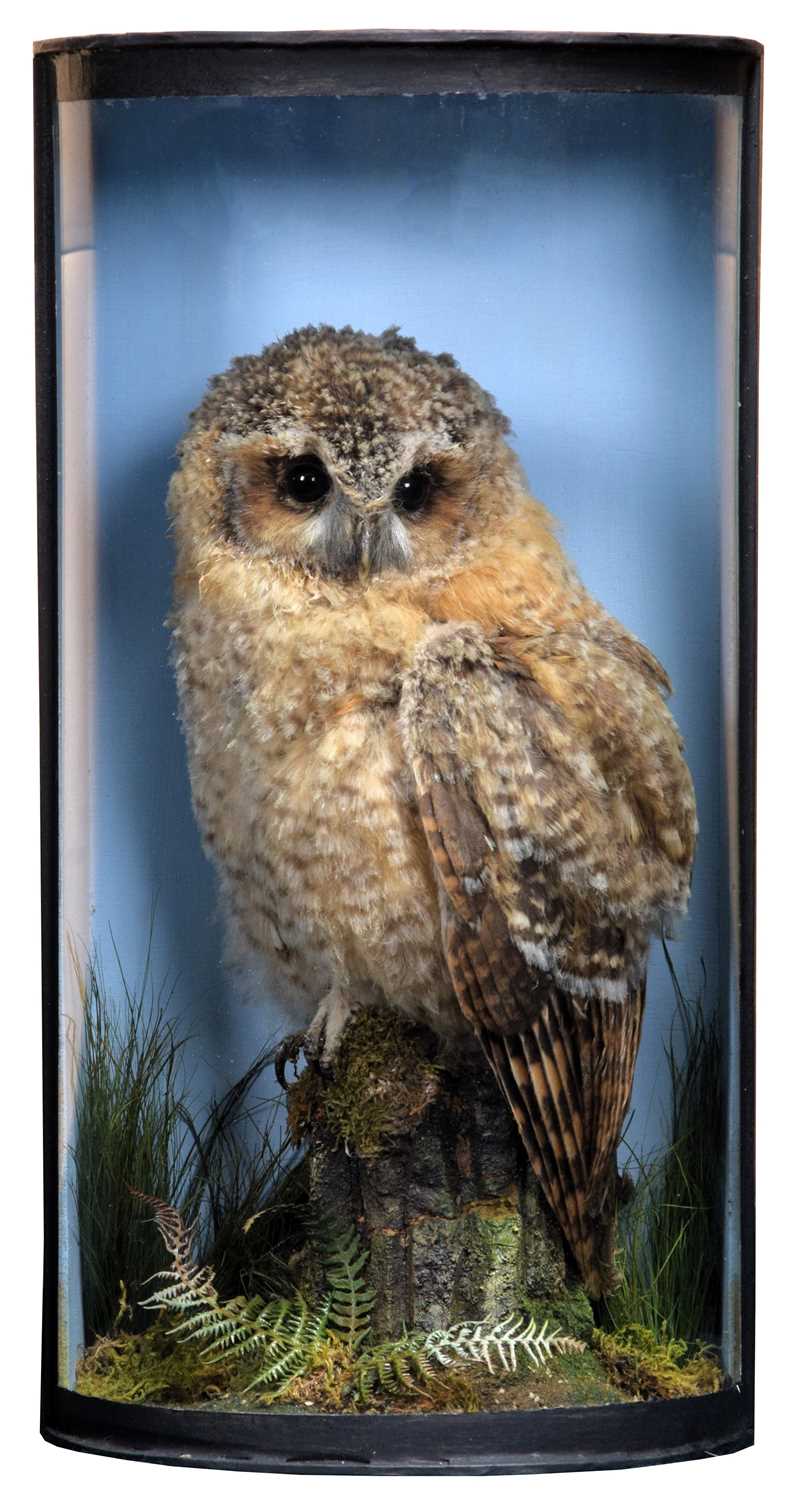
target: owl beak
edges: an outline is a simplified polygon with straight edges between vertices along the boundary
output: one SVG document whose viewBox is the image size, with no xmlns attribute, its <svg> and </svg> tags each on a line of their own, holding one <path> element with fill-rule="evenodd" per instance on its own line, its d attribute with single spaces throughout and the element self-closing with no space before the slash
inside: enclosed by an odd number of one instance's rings
<svg viewBox="0 0 801 1500">
<path fill-rule="evenodd" d="M 332 505 L 326 509 L 322 522 L 317 523 L 315 540 L 317 549 L 323 556 L 328 571 L 336 576 L 355 578 L 366 584 L 372 576 L 389 569 L 403 569 L 408 562 L 410 551 L 405 529 L 389 503 L 382 500 L 356 506 L 343 495 L 338 495 Z"/>
<path fill-rule="evenodd" d="M 374 570 L 374 539 L 376 524 L 382 507 L 374 503 L 362 506 L 353 518 L 353 531 L 357 560 L 357 574 L 361 582 L 366 582 Z"/>
<path fill-rule="evenodd" d="M 411 557 L 411 547 L 407 531 L 391 502 L 381 501 L 370 506 L 364 521 L 361 540 L 360 563 L 361 576 L 366 577 L 388 571 L 402 571 L 407 567 Z"/>
<path fill-rule="evenodd" d="M 356 548 L 359 561 L 357 568 L 360 583 L 367 583 L 372 571 L 372 555 L 374 548 L 375 517 L 370 514 L 360 514 L 354 521 L 354 535 L 356 535 Z"/>
</svg>

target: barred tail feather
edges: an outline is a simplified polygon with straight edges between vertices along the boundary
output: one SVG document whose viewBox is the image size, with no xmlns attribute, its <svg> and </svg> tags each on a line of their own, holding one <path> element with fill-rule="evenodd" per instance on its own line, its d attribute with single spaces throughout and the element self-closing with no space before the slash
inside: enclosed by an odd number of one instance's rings
<svg viewBox="0 0 801 1500">
<path fill-rule="evenodd" d="M 501 1037 L 484 1032 L 482 1039 L 484 1049 L 514 1117 L 533 1170 L 551 1210 L 571 1245 L 582 1240 L 583 1236 L 576 1198 L 560 1167 L 554 1135 L 536 1101 L 518 1037 Z"/>
<path fill-rule="evenodd" d="M 579 1002 L 554 988 L 530 1026 L 516 1034 L 502 1036 L 481 1028 L 479 1035 L 485 1053 L 514 1116 L 533 1171 L 560 1226 L 590 1295 L 595 1299 L 615 1288 L 614 1237 L 618 1182 L 616 1152 L 630 1095 L 641 1030 L 644 1001 L 644 987 L 623 1003 L 594 999 Z"/>
</svg>

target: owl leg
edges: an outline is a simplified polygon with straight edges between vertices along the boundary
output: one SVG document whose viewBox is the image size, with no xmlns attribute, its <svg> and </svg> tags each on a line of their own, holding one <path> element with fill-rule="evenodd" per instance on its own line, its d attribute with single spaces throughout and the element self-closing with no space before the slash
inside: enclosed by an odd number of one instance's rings
<svg viewBox="0 0 801 1500">
<path fill-rule="evenodd" d="M 346 1025 L 356 1006 L 353 996 L 346 987 L 334 983 L 320 1004 L 305 1034 L 303 1049 L 307 1057 L 316 1061 L 324 1067 L 330 1067 Z"/>
<path fill-rule="evenodd" d="M 282 1089 L 288 1089 L 285 1075 L 287 1066 L 291 1062 L 297 1077 L 297 1060 L 302 1050 L 308 1062 L 319 1068 L 330 1068 L 344 1030 L 353 1012 L 357 1007 L 357 1003 L 345 987 L 333 985 L 320 1004 L 306 1031 L 293 1033 L 285 1037 L 275 1053 L 274 1069 L 277 1080 Z"/>
</svg>

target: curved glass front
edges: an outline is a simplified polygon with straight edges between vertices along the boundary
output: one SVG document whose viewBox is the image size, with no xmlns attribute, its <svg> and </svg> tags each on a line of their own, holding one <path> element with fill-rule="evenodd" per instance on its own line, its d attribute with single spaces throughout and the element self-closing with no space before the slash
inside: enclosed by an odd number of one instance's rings
<svg viewBox="0 0 801 1500">
<path fill-rule="evenodd" d="M 61 590 L 61 1382 L 79 1393 L 229 1411 L 514 1411 L 710 1393 L 739 1378 L 736 578 L 740 99 L 686 93 L 563 92 L 250 98 L 101 99 L 57 106 Z M 647 908 L 651 934 L 643 1028 L 628 1107 L 620 1063 L 619 1127 L 604 1079 L 620 1055 L 610 1039 L 586 1062 L 579 1037 L 601 989 L 570 984 L 564 1085 L 585 1132 L 552 1118 L 537 1080 L 547 1065 L 525 1051 L 528 1081 L 516 1095 L 511 1037 L 535 1035 L 543 982 L 559 989 L 563 968 L 505 932 L 503 953 L 530 965 L 523 1019 L 481 1052 L 463 1051 L 448 880 L 438 887 L 437 840 L 465 859 L 475 827 L 429 810 L 419 765 L 445 750 L 401 740 L 399 699 L 410 688 L 420 622 L 514 639 L 539 692 L 530 638 L 559 635 L 534 562 L 516 615 L 514 578 L 493 577 L 495 630 L 474 572 L 455 605 L 440 575 L 424 598 L 419 514 L 391 523 L 413 531 L 411 562 L 388 551 L 380 580 L 313 552 L 290 565 L 261 530 L 247 554 L 247 589 L 259 577 L 282 665 L 279 675 L 244 639 L 236 683 L 223 648 L 171 650 L 168 620 L 187 517 L 170 524 L 165 501 L 179 445 L 211 377 L 296 330 L 349 327 L 374 336 L 395 325 L 423 351 L 448 352 L 510 419 L 509 441 L 531 491 L 557 520 L 557 538 L 593 599 L 664 664 L 696 796 L 699 830 L 686 917 L 669 921 L 666 907 Z M 275 350 L 227 430 L 224 405 L 213 410 L 234 469 L 244 439 L 272 454 L 325 461 L 348 504 L 390 502 L 347 464 L 343 429 L 391 425 L 384 365 L 394 357 L 402 380 L 406 355 L 344 344 L 345 387 L 315 392 L 309 410 L 341 401 L 324 434 L 309 417 L 293 456 L 286 410 L 270 419 Z M 462 683 L 445 712 L 456 779 L 435 767 L 433 786 L 459 786 L 491 847 L 504 842 L 476 789 L 481 756 L 513 752 L 516 734 L 528 770 L 568 775 L 558 745 L 518 726 L 519 699 L 509 700 L 506 732 Z M 366 693 L 382 700 L 380 732 L 355 762 L 310 688 L 285 755 L 313 760 L 291 765 L 264 748 L 294 704 L 321 628 L 320 589 L 335 615 L 338 708 L 358 738 Z M 623 658 L 579 669 L 565 644 L 547 682 L 585 752 L 598 757 L 607 728 L 598 695 L 609 672 L 622 702 L 636 670 Z M 271 1054 L 288 1033 L 304 1032 L 324 987 L 355 996 L 338 1048 L 285 1064 L 284 1091 Z M 564 848 L 554 853 L 536 834 L 538 812 L 516 833 L 524 889 L 568 902 L 564 921 L 581 925 Z M 416 375 L 416 411 L 402 422 L 411 490 L 448 451 L 471 449 L 468 425 L 433 444 Z M 620 778 L 603 796 L 633 794 L 649 733 L 633 711 L 615 729 Z M 401 860 L 393 818 L 413 830 L 418 885 L 398 936 L 380 914 L 391 909 Z M 229 640 L 255 606 L 244 586 L 215 617 L 214 562 L 189 585 Z M 596 849 L 594 922 L 641 931 L 631 909 L 598 894 L 621 855 Z M 301 935 L 296 966 L 264 978 L 272 911 Z M 473 903 L 510 872 L 465 875 L 460 943 L 470 946 L 480 918 Z M 274 571 L 299 569 L 308 612 L 287 601 L 284 651 Z M 592 1132 L 616 1138 L 619 1179 L 603 1177 L 600 1207 Z M 576 1249 L 593 1213 L 610 1228 L 604 1263 L 615 1273 L 592 1280 L 601 1249 Z M 234 942 L 221 901 L 270 911 Z M 227 754 L 234 691 L 258 733 Z M 174 657 L 185 675 L 199 674 L 206 694 L 178 708 Z M 452 547 L 496 545 L 461 512 Z M 426 958 L 433 1000 L 401 1001 Z M 377 643 L 393 657 L 384 685 L 364 664 Z M 282 808 L 298 798 L 298 846 L 287 849 Z M 583 1165 L 560 1168 L 553 1140 L 571 1138 Z M 186 756 L 204 732 L 220 753 L 214 765 Z M 648 812 L 627 848 L 651 859 Z M 385 865 L 360 858 L 370 840 L 383 838 Z M 378 959 L 367 964 L 366 927 L 380 927 Z M 603 1003 L 630 1010 L 635 981 Z"/>
</svg>

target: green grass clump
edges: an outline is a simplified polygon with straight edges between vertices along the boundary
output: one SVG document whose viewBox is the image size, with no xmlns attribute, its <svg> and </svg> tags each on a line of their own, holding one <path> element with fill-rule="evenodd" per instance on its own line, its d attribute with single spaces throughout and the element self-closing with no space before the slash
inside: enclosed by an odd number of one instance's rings
<svg viewBox="0 0 801 1500">
<path fill-rule="evenodd" d="M 134 1314 L 134 1331 L 146 1321 L 139 1307 L 144 1285 L 161 1266 L 157 1239 L 145 1231 L 131 1188 L 178 1205 L 188 1221 L 196 1224 L 203 1257 L 216 1266 L 220 1287 L 232 1293 L 286 1280 L 286 1260 L 300 1242 L 305 1191 L 303 1169 L 292 1165 L 293 1146 L 285 1130 L 277 1134 L 281 1097 L 258 1097 L 258 1086 L 273 1058 L 273 1049 L 266 1047 L 241 1079 L 220 1099 L 198 1112 L 191 1099 L 184 1064 L 188 1035 L 170 1013 L 172 993 L 152 982 L 149 951 L 139 986 L 129 986 L 117 956 L 116 994 L 106 980 L 98 957 L 92 955 L 80 980 L 84 1022 L 76 1059 L 76 1112 L 73 1156 L 73 1183 L 80 1253 L 85 1337 L 111 1336 L 116 1324 L 120 1284 L 125 1284 Z"/>
<path fill-rule="evenodd" d="M 699 1340 L 714 1343 L 720 1329 L 722 1238 L 722 1166 L 724 1151 L 724 1109 L 722 1049 L 717 1015 L 706 1013 L 703 991 L 693 1004 L 684 996 L 666 945 L 664 949 L 676 997 L 676 1011 L 666 1050 L 671 1092 L 668 1146 L 649 1162 L 632 1154 L 627 1168 L 632 1179 L 630 1198 L 620 1211 L 618 1265 L 620 1285 L 605 1301 L 602 1320 L 613 1332 L 634 1325 L 648 1330 L 659 1341 Z"/>
<path fill-rule="evenodd" d="M 150 983 L 149 954 L 140 988 L 130 989 L 119 966 L 120 1006 L 112 1006 L 99 959 L 92 958 L 81 981 L 83 1028 L 78 1062 L 73 1187 L 77 1210 L 84 1320 L 87 1334 L 109 1334 L 116 1318 L 121 1282 L 131 1288 L 133 1298 L 158 1267 L 157 1247 L 141 1232 L 139 1215 L 126 1185 L 147 1182 L 157 1194 L 179 1199 L 187 1095 L 180 1068 L 185 1039 L 167 1013 L 171 996 Z"/>
</svg>

